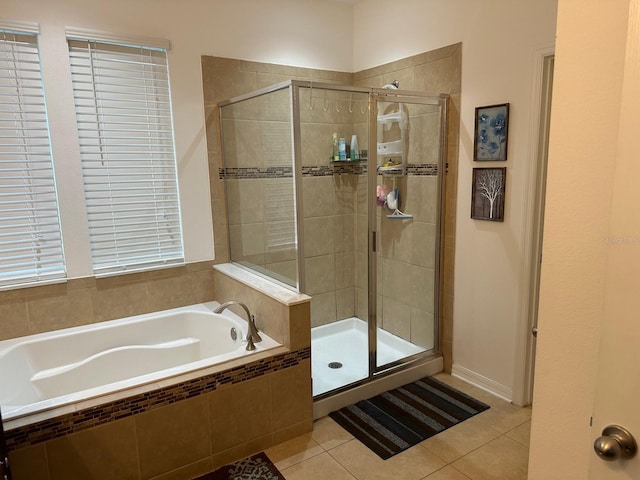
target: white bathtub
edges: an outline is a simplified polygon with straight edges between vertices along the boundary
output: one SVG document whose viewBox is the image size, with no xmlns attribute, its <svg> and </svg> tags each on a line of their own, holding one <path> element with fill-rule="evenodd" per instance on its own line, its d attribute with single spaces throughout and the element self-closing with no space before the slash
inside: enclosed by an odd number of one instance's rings
<svg viewBox="0 0 640 480">
<path fill-rule="evenodd" d="M 261 332 L 263 341 L 256 344 L 257 349 L 252 352 L 246 351 L 246 342 L 247 322 L 228 310 L 220 314 L 212 313 L 218 302 L 202 304 L 179 308 L 46 333 L 0 341 L 0 370 L 2 377 L 0 384 L 0 402 L 2 417 L 6 421 L 90 399 L 146 385 L 157 386 L 168 378 L 181 380 L 185 373 L 200 371 L 239 358 L 257 354 L 281 345 Z M 232 340 L 232 328 L 237 332 L 237 340 Z"/>
</svg>

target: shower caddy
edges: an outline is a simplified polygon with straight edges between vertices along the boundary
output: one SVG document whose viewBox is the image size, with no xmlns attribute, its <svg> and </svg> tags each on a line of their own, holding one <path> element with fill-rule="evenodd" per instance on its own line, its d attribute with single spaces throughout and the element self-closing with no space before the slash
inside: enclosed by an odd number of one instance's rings
<svg viewBox="0 0 640 480">
<path fill-rule="evenodd" d="M 397 178 L 406 174 L 407 170 L 407 161 L 405 152 L 408 124 L 408 120 L 407 115 L 403 108 L 401 103 L 398 103 L 398 110 L 387 114 L 378 114 L 377 119 L 377 139 L 383 139 L 385 127 L 390 128 L 396 123 L 400 131 L 400 139 L 387 142 L 377 142 L 377 154 L 379 159 L 382 158 L 382 161 L 378 160 L 378 172 L 384 177 L 393 177 L 393 189 L 388 195 L 385 203 L 388 208 L 394 211 L 386 217 L 390 219 L 413 219 L 412 215 L 404 213 L 398 209 L 398 195 Z M 384 162 L 387 157 L 388 161 Z"/>
</svg>

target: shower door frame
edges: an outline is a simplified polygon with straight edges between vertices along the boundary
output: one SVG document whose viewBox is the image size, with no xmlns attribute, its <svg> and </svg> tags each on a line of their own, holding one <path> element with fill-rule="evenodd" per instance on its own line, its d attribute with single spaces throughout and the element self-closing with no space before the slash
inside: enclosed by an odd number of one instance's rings
<svg viewBox="0 0 640 480">
<path fill-rule="evenodd" d="M 301 88 L 341 91 L 351 93 L 363 93 L 368 95 L 368 108 L 369 112 L 368 129 L 367 188 L 367 240 L 368 264 L 367 269 L 368 293 L 368 377 L 315 396 L 314 400 L 322 399 L 367 383 L 376 378 L 391 374 L 420 361 L 428 361 L 440 356 L 442 260 L 441 255 L 443 238 L 444 206 L 444 183 L 446 171 L 447 139 L 448 94 L 433 94 L 408 90 L 359 87 L 298 80 L 288 80 L 218 103 L 219 108 L 225 106 L 288 88 L 291 96 L 292 162 L 295 213 L 297 277 L 295 287 L 282 283 L 283 286 L 299 291 L 305 291 L 305 266 L 303 230 L 302 153 L 300 115 L 300 97 L 299 93 Z M 376 188 L 378 180 L 377 165 L 377 105 L 379 101 L 432 105 L 440 107 L 438 171 L 436 235 L 434 267 L 434 348 L 405 357 L 383 365 L 377 366 L 377 247 Z M 251 269 L 252 272 L 280 283 L 274 278 Z M 224 144 L 222 146 L 223 167 L 224 169 Z M 222 111 L 220 110 L 220 124 L 222 129 Z M 237 264 L 243 268 L 248 268 L 241 264 Z"/>
<path fill-rule="evenodd" d="M 369 129 L 369 152 L 374 152 L 368 159 L 368 230 L 369 234 L 368 261 L 368 278 L 369 302 L 368 306 L 369 376 L 367 380 L 394 372 L 398 368 L 404 367 L 421 360 L 427 360 L 440 354 L 441 306 L 441 287 L 443 228 L 444 185 L 447 149 L 446 134 L 449 94 L 432 94 L 394 89 L 370 88 Z M 429 350 L 404 357 L 398 360 L 381 365 L 377 365 L 377 335 L 378 329 L 377 294 L 378 260 L 377 243 L 378 243 L 376 198 L 377 176 L 377 115 L 379 101 L 407 104 L 434 105 L 440 107 L 438 170 L 437 203 L 436 234 L 434 266 L 434 347 Z"/>
</svg>

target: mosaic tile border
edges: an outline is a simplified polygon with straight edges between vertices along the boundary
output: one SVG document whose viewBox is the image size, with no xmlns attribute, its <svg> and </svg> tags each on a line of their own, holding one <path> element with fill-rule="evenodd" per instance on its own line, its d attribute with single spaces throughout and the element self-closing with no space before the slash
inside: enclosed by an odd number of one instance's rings
<svg viewBox="0 0 640 480">
<path fill-rule="evenodd" d="M 278 167 L 271 167 L 261 168 L 255 167 L 219 168 L 219 179 L 253 179 L 276 178 L 290 178 L 293 176 L 292 167 L 282 166 Z M 331 164 L 315 166 L 302 166 L 302 177 L 311 177 L 332 176 L 336 174 L 363 174 L 367 172 L 367 164 L 364 162 L 332 162 Z M 418 176 L 438 176 L 438 163 L 423 163 L 421 164 L 407 164 L 407 175 Z"/>
<path fill-rule="evenodd" d="M 236 384 L 274 372 L 296 366 L 302 361 L 311 358 L 311 346 L 306 348 L 263 359 L 227 370 L 148 392 L 108 403 L 6 431 L 5 434 L 8 450 L 15 450 L 71 434 L 164 406 L 212 392 L 227 384 Z"/>
</svg>

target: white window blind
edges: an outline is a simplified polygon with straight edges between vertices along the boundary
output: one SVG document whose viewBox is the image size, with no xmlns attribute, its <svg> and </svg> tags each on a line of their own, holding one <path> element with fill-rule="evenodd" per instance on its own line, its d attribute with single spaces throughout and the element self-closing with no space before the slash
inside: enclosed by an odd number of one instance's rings
<svg viewBox="0 0 640 480">
<path fill-rule="evenodd" d="M 37 40 L 35 35 L 11 32 L 0 28 L 0 288 L 52 281 L 65 278 L 65 269 L 58 206 Z"/>
<path fill-rule="evenodd" d="M 97 275 L 139 270 L 165 265 L 180 264 L 184 260 L 173 136 L 167 56 L 164 49 L 136 47 L 69 38 L 69 49 L 85 194 L 94 271 Z"/>
</svg>

